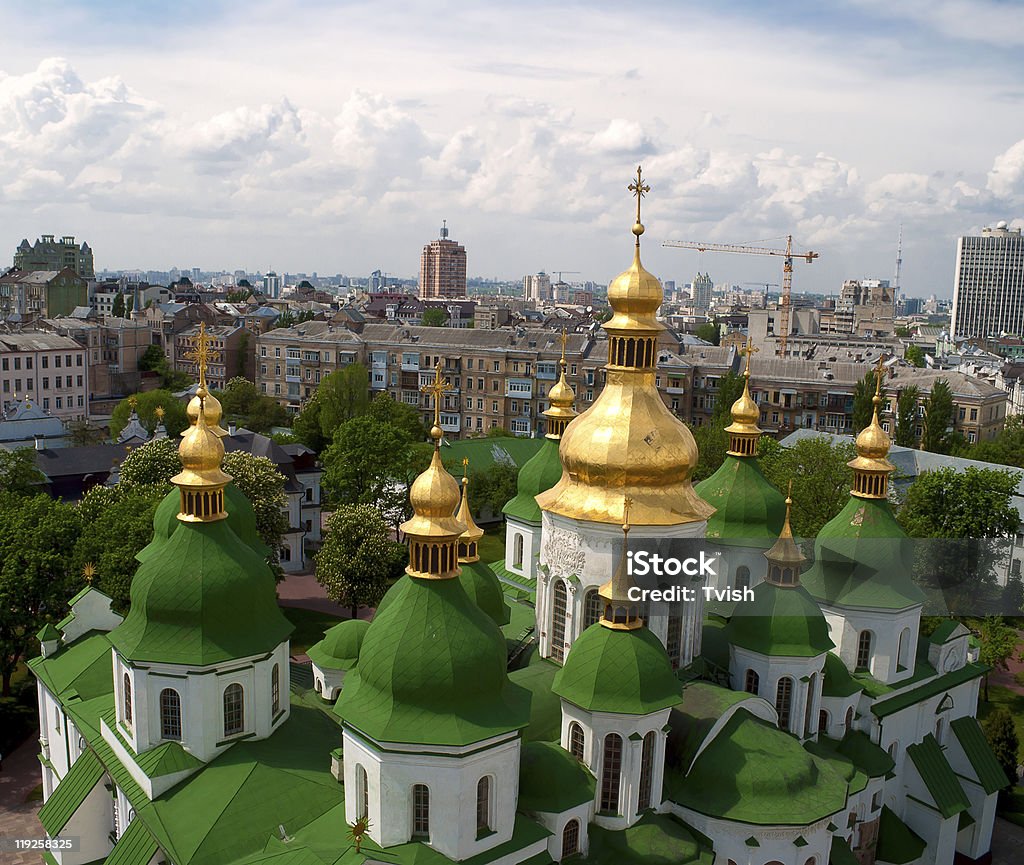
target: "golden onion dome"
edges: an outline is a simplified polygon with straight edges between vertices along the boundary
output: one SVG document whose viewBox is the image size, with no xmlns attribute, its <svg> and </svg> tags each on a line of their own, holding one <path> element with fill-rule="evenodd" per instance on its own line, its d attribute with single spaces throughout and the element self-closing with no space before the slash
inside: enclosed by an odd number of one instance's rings
<svg viewBox="0 0 1024 865">
<path fill-rule="evenodd" d="M 461 535 L 461 540 L 468 543 L 477 541 L 484 535 L 484 531 L 475 522 L 468 503 L 468 491 L 469 479 L 465 473 L 462 479 L 462 491 L 456 519 L 465 527 Z M 463 459 L 464 470 L 468 471 L 468 459 Z"/>
<path fill-rule="evenodd" d="M 575 394 L 568 382 L 565 374 L 564 361 L 559 379 L 550 389 L 548 393 L 548 400 L 553 407 L 564 408 L 572 408 L 574 404 Z"/>
<path fill-rule="evenodd" d="M 880 358 L 876 378 L 876 388 L 873 400 L 873 412 L 871 421 L 867 427 L 859 433 L 855 440 L 856 457 L 846 464 L 854 471 L 854 484 L 851 492 L 856 496 L 866 498 L 887 498 L 887 489 L 888 475 L 896 469 L 887 457 L 892 445 L 890 437 L 881 427 L 878 414 L 881 401 L 880 390 L 883 371 L 882 358 Z"/>
<path fill-rule="evenodd" d="M 639 234 L 643 233 L 641 224 L 632 265 L 611 282 L 608 289 L 608 301 L 615 313 L 607 325 L 613 328 L 639 324 L 660 329 L 653 317 L 663 301 L 663 290 L 660 281 L 643 267 L 640 259 Z"/>
<path fill-rule="evenodd" d="M 891 447 L 891 440 L 889 436 L 880 426 L 876 407 L 871 422 L 856 438 L 855 445 L 858 456 L 865 459 L 876 460 L 886 458 Z"/>
<path fill-rule="evenodd" d="M 735 401 L 731 409 L 733 424 L 728 430 L 732 431 L 735 426 L 752 427 L 752 431 L 760 432 L 757 423 L 760 417 L 760 411 L 758 405 L 752 398 L 749 391 L 748 381 L 745 381 L 743 393 L 739 399 Z"/>
<path fill-rule="evenodd" d="M 205 409 L 206 423 L 211 432 L 220 437 L 227 436 L 228 432 L 219 425 L 223 414 L 222 405 L 216 397 L 209 393 L 204 385 L 200 385 L 195 396 L 188 403 L 186 411 L 191 424 L 195 425 L 199 416 L 201 403 Z M 182 435 L 188 434 L 186 430 Z"/>
</svg>

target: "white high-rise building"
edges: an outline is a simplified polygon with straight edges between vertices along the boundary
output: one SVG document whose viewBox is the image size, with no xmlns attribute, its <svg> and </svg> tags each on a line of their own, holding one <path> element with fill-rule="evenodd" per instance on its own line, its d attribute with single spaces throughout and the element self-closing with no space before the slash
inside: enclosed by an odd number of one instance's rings
<svg viewBox="0 0 1024 865">
<path fill-rule="evenodd" d="M 952 314 L 952 332 L 955 338 L 989 337 L 1004 334 L 1024 336 L 1024 239 L 1019 228 L 1010 229 L 1004 220 L 992 228 L 984 228 L 981 236 L 965 236 L 958 239 Z"/>
<path fill-rule="evenodd" d="M 550 276 L 542 271 L 534 275 L 528 275 L 523 277 L 524 293 L 524 298 L 528 301 L 546 301 L 552 299 L 552 285 Z"/>
</svg>

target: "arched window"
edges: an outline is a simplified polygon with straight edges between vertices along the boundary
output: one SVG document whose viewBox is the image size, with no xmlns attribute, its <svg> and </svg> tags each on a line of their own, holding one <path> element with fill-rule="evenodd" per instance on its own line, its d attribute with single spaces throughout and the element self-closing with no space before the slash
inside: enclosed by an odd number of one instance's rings
<svg viewBox="0 0 1024 865">
<path fill-rule="evenodd" d="M 811 726 L 812 720 L 812 709 L 816 688 L 816 673 L 812 673 L 809 678 L 807 690 L 804 721 L 804 736 L 808 737 L 814 734 Z"/>
<path fill-rule="evenodd" d="M 607 734 L 604 741 L 603 760 L 601 782 L 601 803 L 600 810 L 605 813 L 619 815 L 619 809 L 622 745 L 622 738 L 617 734 Z"/>
<path fill-rule="evenodd" d="M 599 621 L 601 614 L 602 606 L 600 597 L 597 589 L 589 589 L 584 596 L 584 613 L 583 628 L 585 629 Z"/>
<path fill-rule="evenodd" d="M 513 548 L 513 568 L 522 568 L 523 564 L 524 550 L 524 539 L 522 533 L 517 533 L 514 535 Z"/>
<path fill-rule="evenodd" d="M 362 819 L 368 817 L 368 780 L 366 770 L 361 764 L 357 764 L 355 769 L 356 791 L 356 801 L 359 807 L 357 813 L 357 819 Z"/>
<path fill-rule="evenodd" d="M 897 760 L 899 748 L 898 747 L 898 741 L 894 741 L 888 746 L 887 752 L 891 759 L 895 761 Z"/>
<path fill-rule="evenodd" d="M 748 669 L 745 675 L 744 690 L 749 693 L 756 695 L 759 693 L 759 675 L 754 669 Z"/>
<path fill-rule="evenodd" d="M 935 738 L 940 746 L 943 744 L 944 730 L 944 717 L 940 717 L 936 719 L 935 734 Z"/>
<path fill-rule="evenodd" d="M 854 711 L 853 707 L 849 707 L 847 711 L 845 718 L 844 729 L 844 733 L 848 733 L 852 730 L 853 726 L 854 718 Z"/>
<path fill-rule="evenodd" d="M 180 696 L 176 690 L 169 688 L 162 690 L 159 696 L 159 704 L 161 739 L 180 740 L 182 735 L 181 712 Z"/>
<path fill-rule="evenodd" d="M 551 657 L 560 663 L 564 660 L 564 648 L 567 607 L 567 591 L 564 581 L 559 579 L 555 581 L 553 592 L 552 632 Z"/>
<path fill-rule="evenodd" d="M 272 716 L 276 716 L 280 709 L 280 670 L 278 664 L 274 664 L 272 668 L 271 677 L 271 684 Z"/>
<path fill-rule="evenodd" d="M 910 664 L 909 652 L 911 633 L 910 627 L 903 629 L 900 634 L 898 645 L 897 660 L 897 665 L 898 669 L 903 670 L 909 668 Z"/>
<path fill-rule="evenodd" d="M 741 565 L 736 570 L 734 584 L 734 588 L 741 589 L 747 589 L 750 585 L 750 571 L 748 567 Z"/>
<path fill-rule="evenodd" d="M 582 727 L 576 722 L 571 722 L 569 728 L 569 749 L 571 754 L 578 760 L 582 762 L 584 758 L 585 736 Z"/>
<path fill-rule="evenodd" d="M 130 727 L 133 721 L 132 704 L 132 693 L 130 675 L 126 672 L 123 677 L 123 711 L 125 724 Z"/>
<path fill-rule="evenodd" d="M 223 696 L 224 724 L 224 735 L 228 736 L 242 732 L 244 728 L 244 721 L 243 690 L 240 684 L 235 683 L 228 686 L 225 690 Z"/>
<path fill-rule="evenodd" d="M 563 859 L 575 854 L 579 851 L 579 846 L 580 824 L 578 819 L 574 818 L 567 822 L 563 830 L 562 837 L 562 849 L 561 858 Z"/>
<path fill-rule="evenodd" d="M 862 631 L 858 638 L 858 644 L 856 668 L 859 670 L 870 670 L 872 647 L 872 635 L 870 631 Z"/>
<path fill-rule="evenodd" d="M 429 837 L 429 791 L 426 785 L 416 784 L 413 788 L 413 835 L 420 837 Z"/>
<path fill-rule="evenodd" d="M 782 677 L 778 682 L 776 698 L 776 707 L 779 718 L 778 723 L 779 729 L 788 730 L 790 726 L 790 714 L 792 698 L 792 679 L 788 677 Z"/>
<path fill-rule="evenodd" d="M 322 681 L 318 678 L 314 678 L 314 688 L 317 694 L 322 694 Z"/>
<path fill-rule="evenodd" d="M 827 735 L 830 721 L 828 712 L 820 709 L 818 719 L 818 734 Z"/>
<path fill-rule="evenodd" d="M 654 754 L 656 742 L 656 733 L 652 730 L 644 736 L 642 747 L 639 786 L 638 813 L 647 809 L 651 806 L 651 794 Z"/>
<path fill-rule="evenodd" d="M 673 604 L 668 617 L 666 647 L 673 669 L 678 669 L 681 663 L 683 619 L 679 605 Z"/>
<path fill-rule="evenodd" d="M 490 776 L 485 776 L 479 779 L 477 787 L 476 816 L 477 832 L 485 832 L 490 830 Z"/>
</svg>

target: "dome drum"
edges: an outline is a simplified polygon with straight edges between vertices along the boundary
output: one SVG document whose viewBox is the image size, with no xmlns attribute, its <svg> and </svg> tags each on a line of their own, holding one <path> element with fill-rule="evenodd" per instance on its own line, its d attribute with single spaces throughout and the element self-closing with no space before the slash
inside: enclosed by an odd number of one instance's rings
<svg viewBox="0 0 1024 865">
<path fill-rule="evenodd" d="M 458 558 L 458 542 L 454 539 L 414 538 L 410 537 L 409 550 L 409 563 L 405 572 L 411 576 L 423 579 L 449 579 L 459 575 Z"/>
</svg>

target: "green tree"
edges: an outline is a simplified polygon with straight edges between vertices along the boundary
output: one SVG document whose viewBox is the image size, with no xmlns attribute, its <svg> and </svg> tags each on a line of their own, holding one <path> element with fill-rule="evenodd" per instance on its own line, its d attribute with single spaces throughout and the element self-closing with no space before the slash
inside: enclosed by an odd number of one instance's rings
<svg viewBox="0 0 1024 865">
<path fill-rule="evenodd" d="M 157 344 L 152 344 L 148 346 L 139 359 L 138 364 L 138 368 L 142 371 L 154 371 L 163 374 L 167 368 L 167 360 L 162 349 Z"/>
<path fill-rule="evenodd" d="M 278 566 L 278 556 L 282 540 L 289 527 L 287 515 L 284 510 L 287 504 L 287 496 L 284 490 L 285 479 L 274 463 L 265 457 L 254 455 L 246 451 L 234 451 L 226 454 L 223 461 L 224 471 L 231 475 L 234 483 L 249 500 L 255 512 L 257 530 L 261 539 L 271 550 L 270 563 L 279 579 L 281 575 Z"/>
<path fill-rule="evenodd" d="M 944 379 L 937 379 L 933 384 L 930 395 L 925 401 L 924 412 L 923 434 L 921 440 L 921 449 L 937 453 L 947 453 L 950 446 L 950 430 L 953 425 L 954 404 L 950 387 Z"/>
<path fill-rule="evenodd" d="M 327 439 L 331 439 L 335 430 L 344 422 L 366 414 L 369 406 L 369 375 L 366 367 L 359 363 L 353 363 L 332 372 L 322 380 L 316 392 L 319 403 L 319 415 L 322 435 Z"/>
<path fill-rule="evenodd" d="M 925 354 L 921 347 L 914 344 L 909 344 L 905 351 L 904 358 L 915 367 L 922 368 L 925 366 Z"/>
<path fill-rule="evenodd" d="M 1019 741 L 1013 716 L 1006 706 L 998 706 L 982 721 L 982 727 L 991 748 L 1006 776 L 1008 787 L 1017 783 L 1017 773 L 1019 746 Z"/>
<path fill-rule="evenodd" d="M 909 338 L 911 334 L 909 328 L 904 326 L 900 326 L 895 328 L 895 336 L 899 338 Z"/>
<path fill-rule="evenodd" d="M 485 471 L 470 471 L 469 502 L 471 510 L 474 514 L 480 513 L 484 508 L 488 508 L 492 514 L 500 515 L 505 504 L 515 497 L 517 492 L 518 468 L 509 462 L 498 461 Z M 452 469 L 452 473 L 461 478 L 461 466 Z"/>
<path fill-rule="evenodd" d="M 46 479 L 36 466 L 34 448 L 25 447 L 14 450 L 6 450 L 0 446 L 0 493 L 13 493 L 19 495 L 33 495 L 40 492 L 40 485 L 45 483 Z"/>
<path fill-rule="evenodd" d="M 382 392 L 372 400 L 367 411 L 367 416 L 373 420 L 390 425 L 395 428 L 411 443 L 422 442 L 426 439 L 426 431 L 416 408 L 403 402 L 396 402 L 387 392 Z"/>
<path fill-rule="evenodd" d="M 70 421 L 67 425 L 68 434 L 71 445 L 76 447 L 85 446 L 102 443 L 107 437 L 105 431 L 98 427 L 92 426 L 87 418 L 83 420 Z"/>
<path fill-rule="evenodd" d="M 117 291 L 112 305 L 111 312 L 113 318 L 124 317 L 126 310 L 124 295 L 119 291 Z"/>
<path fill-rule="evenodd" d="M 875 393 L 876 379 L 876 374 L 874 370 L 869 370 L 864 377 L 855 384 L 853 392 L 853 403 L 852 422 L 853 430 L 858 433 L 870 424 L 873 413 L 873 398 Z"/>
<path fill-rule="evenodd" d="M 216 392 L 226 418 L 254 432 L 267 433 L 275 426 L 287 426 L 290 419 L 285 409 L 274 399 L 261 393 L 254 383 L 243 377 L 237 376 L 227 382 L 223 391 Z"/>
<path fill-rule="evenodd" d="M 404 545 L 391 541 L 389 527 L 379 511 L 371 505 L 341 505 L 327 521 L 323 544 L 315 559 L 316 578 L 332 600 L 350 607 L 353 619 L 358 617 L 359 606 L 377 606 L 391 582 L 400 577 L 407 557 Z"/>
<path fill-rule="evenodd" d="M 971 450 L 969 456 L 977 460 L 1024 468 L 1024 418 L 1015 415 L 1007 418 L 1004 427 L 996 438 L 978 442 Z"/>
<path fill-rule="evenodd" d="M 897 398 L 894 438 L 894 443 L 901 446 L 915 447 L 917 438 L 916 433 L 919 393 L 919 389 L 914 384 L 901 389 Z"/>
<path fill-rule="evenodd" d="M 1009 670 L 1008 662 L 1015 652 L 1019 636 L 1016 630 L 1005 624 L 1001 616 L 986 616 L 982 623 L 979 636 L 980 642 L 980 661 L 991 669 Z M 989 675 L 987 671 L 984 678 L 984 701 L 989 702 Z"/>
<path fill-rule="evenodd" d="M 340 504 L 372 504 L 387 512 L 393 507 L 398 493 L 393 487 L 405 476 L 410 457 L 410 443 L 401 431 L 390 425 L 365 416 L 344 422 L 336 429 L 333 443 L 323 454 L 324 475 L 323 484 L 333 502 Z"/>
<path fill-rule="evenodd" d="M 1001 592 L 1000 606 L 1001 612 L 1009 616 L 1019 616 L 1024 609 L 1024 582 L 1019 574 L 1011 574 Z"/>
<path fill-rule="evenodd" d="M 505 428 L 501 426 L 492 426 L 486 431 L 485 436 L 487 438 L 496 438 L 513 437 L 513 434 Z"/>
<path fill-rule="evenodd" d="M 3 492 L 0 496 L 0 684 L 0 696 L 9 697 L 12 676 L 19 663 L 31 648 L 35 635 L 45 622 L 63 618 L 67 601 L 83 584 L 80 576 L 72 571 L 73 549 L 82 527 L 75 507 L 41 494 L 29 497 Z"/>
<path fill-rule="evenodd" d="M 447 313 L 442 309 L 438 307 L 432 307 L 424 310 L 421 321 L 423 326 L 438 327 L 443 327 L 447 325 L 448 319 Z"/>
<path fill-rule="evenodd" d="M 170 391 L 161 389 L 135 394 L 136 408 L 140 421 L 145 428 L 151 432 L 155 429 L 157 422 L 155 411 L 158 406 L 164 409 L 164 424 L 170 437 L 176 436 L 189 425 L 185 407 Z M 110 421 L 111 436 L 115 439 L 127 423 L 131 410 L 130 397 L 120 401 L 115 408 Z"/>
<path fill-rule="evenodd" d="M 179 440 L 168 437 L 152 440 L 128 452 L 121 464 L 119 475 L 119 485 L 132 486 L 147 486 L 158 484 L 168 485 L 171 478 L 182 470 L 178 452 Z"/>
<path fill-rule="evenodd" d="M 317 453 L 321 453 L 329 442 L 329 438 L 324 435 L 321 424 L 321 406 L 318 389 L 306 402 L 300 411 L 292 420 L 292 430 L 297 439 Z"/>
<path fill-rule="evenodd" d="M 244 330 L 239 339 L 237 350 L 237 362 L 236 375 L 244 378 L 246 371 L 246 361 L 249 356 L 249 349 L 250 337 L 249 332 Z"/>
<path fill-rule="evenodd" d="M 759 464 L 766 478 L 780 490 L 786 490 L 791 479 L 793 486 L 792 529 L 799 537 L 812 537 L 817 535 L 823 525 L 836 516 L 848 501 L 852 480 L 852 472 L 846 464 L 857 455 L 852 444 L 843 442 L 834 445 L 828 437 L 819 436 L 800 440 L 790 448 L 784 448 L 774 439 L 762 438 L 759 447 Z"/>
<path fill-rule="evenodd" d="M 704 340 L 706 342 L 716 346 L 720 344 L 720 331 L 718 325 L 713 322 L 707 322 L 701 324 L 695 329 L 694 334 L 697 338 Z"/>
</svg>

